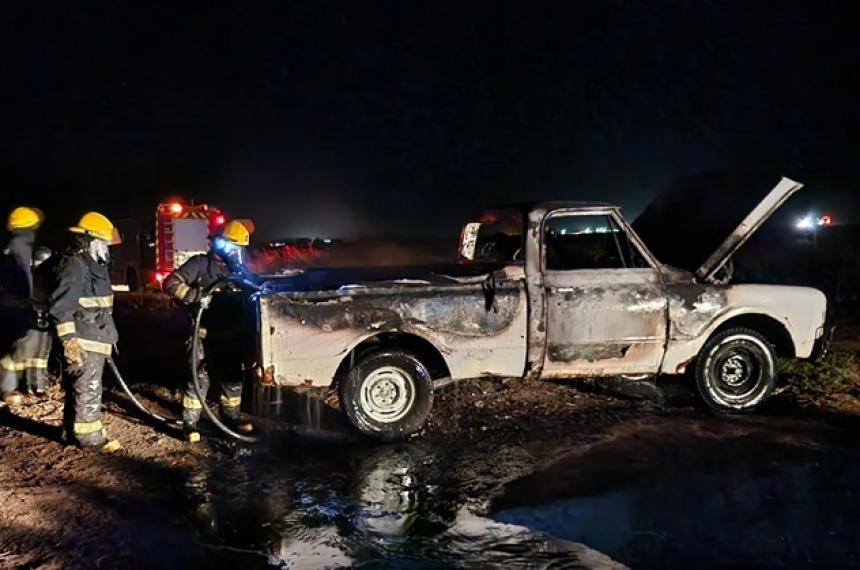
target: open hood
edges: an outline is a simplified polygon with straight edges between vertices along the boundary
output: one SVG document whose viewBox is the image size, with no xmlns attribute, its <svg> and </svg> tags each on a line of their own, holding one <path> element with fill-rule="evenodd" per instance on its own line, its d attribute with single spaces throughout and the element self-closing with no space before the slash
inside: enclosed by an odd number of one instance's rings
<svg viewBox="0 0 860 570">
<path fill-rule="evenodd" d="M 693 272 L 699 279 L 710 281 L 759 227 L 790 197 L 802 188 L 802 184 L 784 177 L 775 185 L 749 178 L 740 179 L 722 175 L 704 175 L 681 180 L 659 194 L 633 223 L 633 228 L 661 262 Z"/>
</svg>

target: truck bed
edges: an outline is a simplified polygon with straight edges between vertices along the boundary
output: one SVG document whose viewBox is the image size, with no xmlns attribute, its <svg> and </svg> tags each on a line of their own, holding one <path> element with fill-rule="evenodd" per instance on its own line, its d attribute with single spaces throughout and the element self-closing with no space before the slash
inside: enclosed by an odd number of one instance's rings
<svg viewBox="0 0 860 570">
<path fill-rule="evenodd" d="M 525 364 L 527 309 L 525 286 L 523 278 L 501 278 L 482 267 L 458 265 L 432 268 L 349 270 L 312 270 L 297 276 L 276 278 L 259 300 L 261 353 L 265 375 L 282 385 L 329 385 L 341 363 L 357 345 L 382 335 L 409 335 L 432 345 L 441 355 L 451 376 L 457 378 L 491 375 L 521 376 Z"/>
</svg>

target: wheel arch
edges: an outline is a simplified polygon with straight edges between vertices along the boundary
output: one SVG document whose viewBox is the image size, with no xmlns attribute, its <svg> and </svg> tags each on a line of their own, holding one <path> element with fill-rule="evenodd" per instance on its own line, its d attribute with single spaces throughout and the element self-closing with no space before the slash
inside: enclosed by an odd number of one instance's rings
<svg viewBox="0 0 860 570">
<path fill-rule="evenodd" d="M 386 349 L 386 348 L 407 350 L 416 356 L 427 369 L 432 379 L 446 378 L 451 375 L 449 366 L 442 353 L 432 342 L 417 334 L 399 331 L 382 332 L 363 338 L 351 348 L 341 361 L 334 375 L 332 386 L 338 386 L 355 363 L 368 353 Z"/>
<path fill-rule="evenodd" d="M 794 358 L 796 354 L 796 349 L 794 341 L 787 327 L 774 317 L 760 313 L 743 313 L 729 318 L 722 322 L 708 335 L 709 339 L 727 330 L 735 328 L 744 328 L 753 330 L 763 335 L 773 346 L 778 358 Z"/>
<path fill-rule="evenodd" d="M 764 311 L 758 310 L 742 310 L 723 315 L 713 321 L 695 337 L 686 339 L 670 339 L 664 359 L 661 365 L 661 373 L 668 374 L 682 374 L 694 367 L 701 351 L 707 342 L 716 335 L 731 328 L 747 328 L 760 333 L 773 345 L 778 357 L 792 358 L 796 357 L 796 344 L 788 328 L 780 320 Z"/>
</svg>

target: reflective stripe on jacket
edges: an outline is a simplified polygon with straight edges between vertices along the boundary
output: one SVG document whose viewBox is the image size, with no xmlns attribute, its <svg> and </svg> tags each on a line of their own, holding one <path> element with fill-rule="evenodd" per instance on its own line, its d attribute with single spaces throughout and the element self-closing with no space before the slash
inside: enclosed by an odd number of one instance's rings
<svg viewBox="0 0 860 570">
<path fill-rule="evenodd" d="M 185 302 L 189 289 L 193 287 L 204 289 L 221 279 L 230 275 L 229 267 L 213 253 L 196 255 L 191 258 L 165 278 L 163 286 L 166 293 L 177 298 L 181 301 Z"/>
<path fill-rule="evenodd" d="M 107 267 L 96 262 L 85 250 L 71 250 L 65 253 L 58 266 L 57 274 L 58 284 L 49 299 L 50 307 L 49 311 L 60 338 L 77 337 L 85 350 L 110 356 L 112 345 L 118 341 L 118 333 L 112 316 L 113 296 Z"/>
</svg>

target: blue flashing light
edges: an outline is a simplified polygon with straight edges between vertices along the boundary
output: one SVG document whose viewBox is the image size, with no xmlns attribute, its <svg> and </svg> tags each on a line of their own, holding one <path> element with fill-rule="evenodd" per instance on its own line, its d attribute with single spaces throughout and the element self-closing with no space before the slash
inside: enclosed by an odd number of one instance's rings
<svg viewBox="0 0 860 570">
<path fill-rule="evenodd" d="M 228 254 L 235 250 L 238 246 L 227 240 L 221 237 L 216 237 L 213 246 L 215 250 L 223 252 Z"/>
</svg>

